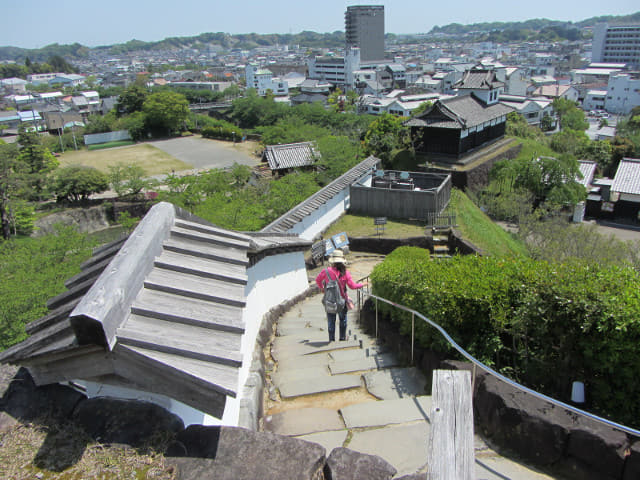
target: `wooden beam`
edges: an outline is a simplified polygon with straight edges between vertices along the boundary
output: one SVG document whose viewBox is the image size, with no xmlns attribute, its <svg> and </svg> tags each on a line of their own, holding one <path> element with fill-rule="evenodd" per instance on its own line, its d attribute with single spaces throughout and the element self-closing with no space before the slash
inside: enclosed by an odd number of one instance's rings
<svg viewBox="0 0 640 480">
<path fill-rule="evenodd" d="M 83 323 L 92 324 L 100 327 L 104 342 L 112 349 L 115 343 L 115 333 L 125 320 L 129 312 L 130 307 L 143 285 L 144 279 L 153 267 L 153 261 L 162 251 L 162 243 L 168 236 L 175 219 L 175 211 L 173 205 L 163 202 L 154 206 L 141 221 L 106 269 L 70 315 L 80 343 L 99 343 L 98 339 L 92 337 L 101 333 L 95 328 L 83 329 Z"/>
<path fill-rule="evenodd" d="M 470 372 L 462 370 L 455 371 L 441 370 L 435 370 L 433 374 L 431 422 L 431 426 L 428 459 L 429 476 L 430 480 L 473 480 L 475 464 L 474 449 L 472 398 Z"/>
<path fill-rule="evenodd" d="M 36 362 L 30 362 L 25 364 L 32 376 L 36 385 L 44 385 L 59 382 L 88 378 L 100 375 L 112 374 L 114 370 L 112 354 L 103 348 L 94 348 L 89 351 L 84 351 L 79 355 L 73 355 L 65 358 L 61 356 L 56 359 L 49 359 L 47 362 L 45 357 Z"/>
</svg>

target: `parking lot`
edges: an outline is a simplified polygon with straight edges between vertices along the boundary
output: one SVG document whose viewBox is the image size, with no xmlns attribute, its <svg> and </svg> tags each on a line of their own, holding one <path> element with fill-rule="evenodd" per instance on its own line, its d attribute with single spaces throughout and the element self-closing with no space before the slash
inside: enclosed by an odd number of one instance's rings
<svg viewBox="0 0 640 480">
<path fill-rule="evenodd" d="M 252 154 L 253 150 L 257 148 L 257 144 L 245 142 L 241 144 L 205 139 L 198 136 L 192 136 L 163 140 L 151 141 L 150 144 L 160 149 L 181 161 L 191 165 L 196 169 L 225 168 L 230 167 L 235 163 L 251 166 L 255 166 L 260 163 L 260 158 Z"/>
</svg>

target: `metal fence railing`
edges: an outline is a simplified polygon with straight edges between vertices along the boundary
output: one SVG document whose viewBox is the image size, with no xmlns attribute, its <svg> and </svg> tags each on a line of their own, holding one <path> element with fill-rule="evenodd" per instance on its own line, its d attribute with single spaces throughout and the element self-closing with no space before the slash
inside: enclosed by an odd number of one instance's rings
<svg viewBox="0 0 640 480">
<path fill-rule="evenodd" d="M 360 316 L 362 307 L 367 298 L 371 298 L 375 300 L 375 337 L 378 338 L 378 324 L 379 320 L 378 303 L 379 301 L 411 314 L 411 362 L 413 365 L 415 342 L 415 323 L 416 317 L 437 330 L 447 341 L 452 347 L 473 364 L 472 381 L 475 382 L 476 370 L 478 366 L 483 370 L 504 382 L 518 389 L 550 403 L 556 406 L 566 409 L 576 414 L 581 415 L 634 436 L 640 438 L 640 431 L 632 428 L 595 415 L 526 387 L 508 378 L 482 363 L 457 344 L 451 337 L 442 327 L 413 309 L 396 303 L 382 297 L 375 295 L 365 288 L 357 290 L 357 305 L 358 313 Z M 360 282 L 369 279 L 369 275 L 357 281 Z"/>
</svg>

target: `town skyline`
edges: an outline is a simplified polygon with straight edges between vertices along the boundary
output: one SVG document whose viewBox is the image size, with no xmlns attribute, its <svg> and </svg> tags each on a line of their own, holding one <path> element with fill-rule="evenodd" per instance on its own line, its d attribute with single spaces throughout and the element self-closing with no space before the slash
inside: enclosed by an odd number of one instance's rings
<svg viewBox="0 0 640 480">
<path fill-rule="evenodd" d="M 461 0 L 453 10 L 441 5 L 429 6 L 416 0 L 378 2 L 330 0 L 317 4 L 307 4 L 285 0 L 268 3 L 246 0 L 218 5 L 200 0 L 185 0 L 179 4 L 167 2 L 129 2 L 114 0 L 106 7 L 96 2 L 89 2 L 80 7 L 66 0 L 53 3 L 36 0 L 28 3 L 16 2 L 5 6 L 6 17 L 17 21 L 5 23 L 0 32 L 0 47 L 39 48 L 52 44 L 69 44 L 78 43 L 90 47 L 123 43 L 134 39 L 147 42 L 158 41 L 171 37 L 187 37 L 209 32 L 274 34 L 299 33 L 303 31 L 325 32 L 344 31 L 344 13 L 350 5 L 385 5 L 385 32 L 399 34 L 426 33 L 434 27 L 453 23 L 466 24 L 489 22 L 515 22 L 538 18 L 576 22 L 589 18 L 607 15 L 621 16 L 631 14 L 638 10 L 636 3 L 629 0 L 617 0 L 606 4 L 593 0 L 587 0 L 578 4 L 558 4 L 549 0 L 542 0 L 534 4 L 523 4 L 514 9 L 512 3 L 505 0 L 495 0 L 483 3 Z M 146 16 L 148 21 L 139 21 Z M 407 15 L 410 10 L 416 14 Z"/>
</svg>

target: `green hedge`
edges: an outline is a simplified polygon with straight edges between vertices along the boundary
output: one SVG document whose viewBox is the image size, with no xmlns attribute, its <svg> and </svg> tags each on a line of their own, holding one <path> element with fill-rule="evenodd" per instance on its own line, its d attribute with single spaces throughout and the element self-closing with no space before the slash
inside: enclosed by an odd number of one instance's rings
<svg viewBox="0 0 640 480">
<path fill-rule="evenodd" d="M 123 146 L 133 145 L 136 143 L 132 140 L 123 140 L 121 141 L 116 141 L 99 144 L 92 145 L 88 146 L 88 150 L 91 151 L 95 150 L 111 148 Z"/>
<path fill-rule="evenodd" d="M 235 141 L 239 143 L 242 139 L 244 134 L 241 129 L 228 122 L 217 120 L 214 125 L 209 125 L 202 128 L 201 133 L 204 138 Z"/>
<path fill-rule="evenodd" d="M 570 397 L 571 381 L 585 381 L 588 407 L 595 411 L 629 425 L 640 426 L 640 383 L 633 380 L 640 370 L 640 275 L 633 269 L 600 266 L 578 261 L 559 264 L 532 260 L 527 258 L 505 258 L 461 256 L 446 260 L 430 260 L 428 252 L 412 247 L 402 247 L 393 252 L 372 273 L 375 294 L 414 309 L 442 326 L 462 347 L 481 361 L 531 387 L 565 401 Z M 422 347 L 449 353 L 452 349 L 437 331 L 423 322 L 418 322 L 415 339 Z M 410 332 L 410 316 L 395 310 L 393 316 L 403 333 Z M 382 309 L 391 312 L 393 307 L 386 306 Z"/>
</svg>

